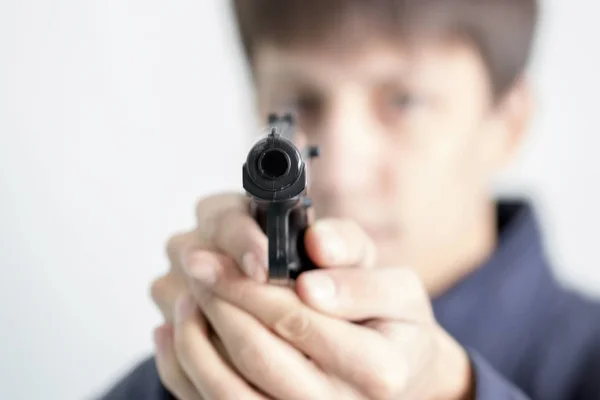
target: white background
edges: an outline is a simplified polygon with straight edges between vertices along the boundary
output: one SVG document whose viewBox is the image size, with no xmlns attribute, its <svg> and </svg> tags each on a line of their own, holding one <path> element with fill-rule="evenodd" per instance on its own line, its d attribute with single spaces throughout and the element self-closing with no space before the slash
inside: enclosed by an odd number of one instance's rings
<svg viewBox="0 0 600 400">
<path fill-rule="evenodd" d="M 227 18 L 225 0 L 184 0 L 173 2 L 150 0 L 104 1 L 58 0 L 1 0 L 0 11 L 0 399 L 83 399 L 99 393 L 152 350 L 151 329 L 161 320 L 148 299 L 148 282 L 165 270 L 164 242 L 171 233 L 191 226 L 196 198 L 218 190 L 239 189 L 243 157 L 254 129 L 253 110 L 236 39 Z M 598 2 L 590 0 L 555 0 L 547 2 L 533 70 L 539 102 L 538 114 L 525 149 L 503 185 L 513 191 L 525 187 L 539 207 L 549 249 L 558 273 L 566 282 L 594 295 L 600 294 L 600 278 L 597 231 L 600 221 L 599 158 L 600 64 Z"/>
</svg>

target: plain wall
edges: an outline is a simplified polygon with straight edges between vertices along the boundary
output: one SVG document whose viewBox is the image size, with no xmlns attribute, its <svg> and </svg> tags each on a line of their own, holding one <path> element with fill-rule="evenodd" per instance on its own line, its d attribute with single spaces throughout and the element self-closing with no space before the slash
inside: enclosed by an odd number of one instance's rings
<svg viewBox="0 0 600 400">
<path fill-rule="evenodd" d="M 215 191 L 241 189 L 241 165 L 256 127 L 248 84 L 236 41 L 223 0 L 166 2 L 154 0 L 100 1 L 64 0 L 4 0 L 0 2 L 0 316 L 0 399 L 80 399 L 95 396 L 152 351 L 152 329 L 161 321 L 147 294 L 150 281 L 168 268 L 163 243 L 172 233 L 192 226 L 195 200 Z M 599 4 L 591 0 L 554 0 L 546 2 L 532 74 L 539 102 L 536 118 L 522 153 L 500 186 L 501 190 L 529 194 L 537 203 L 554 268 L 566 283 L 594 295 L 600 294 L 600 278 L 597 228 L 600 224 L 598 93 L 600 88 Z"/>
</svg>

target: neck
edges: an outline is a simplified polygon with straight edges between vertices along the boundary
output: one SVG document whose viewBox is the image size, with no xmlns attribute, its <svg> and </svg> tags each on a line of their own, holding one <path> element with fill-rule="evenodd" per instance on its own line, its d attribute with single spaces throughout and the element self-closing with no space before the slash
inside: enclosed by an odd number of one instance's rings
<svg viewBox="0 0 600 400">
<path fill-rule="evenodd" d="M 443 259 L 439 259 L 429 265 L 422 277 L 426 288 L 431 297 L 437 297 L 478 268 L 490 257 L 496 247 L 497 235 L 497 229 L 496 222 L 497 214 L 495 202 L 490 200 L 482 205 L 473 215 L 472 223 L 468 225 L 468 231 L 455 241 L 449 243 L 448 250 L 437 253 L 445 255 Z"/>
</svg>

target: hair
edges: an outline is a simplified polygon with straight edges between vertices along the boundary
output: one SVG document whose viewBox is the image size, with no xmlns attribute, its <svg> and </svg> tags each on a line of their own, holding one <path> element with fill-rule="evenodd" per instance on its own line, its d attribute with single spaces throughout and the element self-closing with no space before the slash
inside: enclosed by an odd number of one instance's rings
<svg viewBox="0 0 600 400">
<path fill-rule="evenodd" d="M 231 0 L 243 51 L 249 64 L 253 64 L 255 50 L 264 43 L 285 48 L 328 45 L 347 47 L 366 39 L 375 38 L 396 41 L 410 41 L 428 37 L 444 40 L 461 40 L 472 45 L 480 55 L 487 68 L 495 96 L 500 96 L 512 86 L 525 70 L 529 61 L 539 12 L 537 0 Z"/>
</svg>

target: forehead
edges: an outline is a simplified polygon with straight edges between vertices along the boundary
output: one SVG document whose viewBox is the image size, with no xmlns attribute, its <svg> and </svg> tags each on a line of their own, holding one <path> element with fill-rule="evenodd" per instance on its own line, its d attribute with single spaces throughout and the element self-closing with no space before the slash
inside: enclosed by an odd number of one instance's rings
<svg viewBox="0 0 600 400">
<path fill-rule="evenodd" d="M 381 42 L 370 42 L 354 48 L 325 48 L 311 47 L 285 48 L 269 45 L 262 45 L 256 49 L 253 66 L 257 79 L 262 80 L 310 81 L 323 83 L 350 80 L 358 82 L 368 82 L 379 77 L 410 79 L 456 76 L 469 76 L 475 78 L 485 79 L 486 72 L 480 56 L 472 47 L 462 43 L 422 42 L 410 46 L 389 44 Z"/>
<path fill-rule="evenodd" d="M 455 90 L 476 90 L 484 92 L 491 91 L 490 81 L 482 59 L 474 48 L 464 43 L 456 42 L 423 41 L 409 46 L 373 41 L 359 46 L 344 48 L 323 48 L 313 47 L 285 48 L 268 45 L 263 45 L 257 48 L 254 58 L 254 74 L 259 91 L 283 90 L 309 87 L 320 90 L 333 90 L 337 87 L 348 84 L 366 86 L 390 83 L 408 85 L 437 93 Z"/>
</svg>

